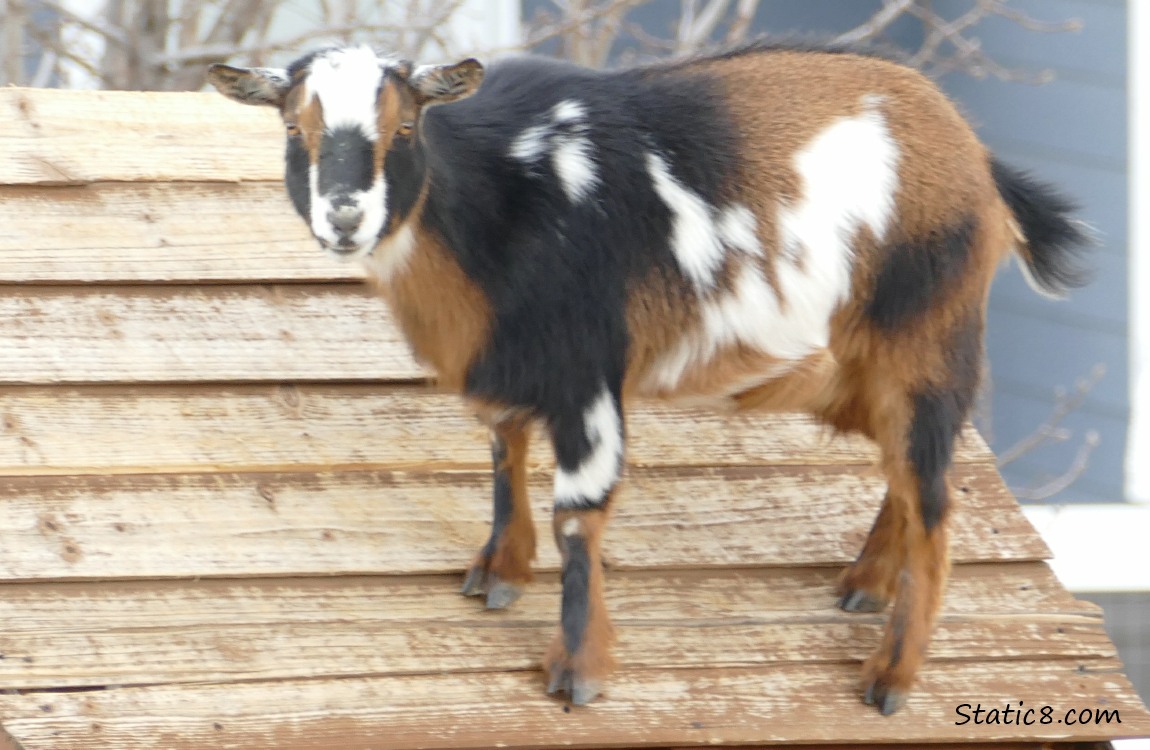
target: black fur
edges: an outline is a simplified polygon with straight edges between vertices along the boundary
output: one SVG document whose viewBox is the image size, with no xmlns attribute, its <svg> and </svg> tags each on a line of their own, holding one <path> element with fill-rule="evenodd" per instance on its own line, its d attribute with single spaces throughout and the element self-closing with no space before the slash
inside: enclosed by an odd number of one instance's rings
<svg viewBox="0 0 1150 750">
<path fill-rule="evenodd" d="M 566 553 L 562 574 L 561 624 L 565 647 L 568 654 L 576 654 L 582 645 L 589 617 L 589 586 L 591 571 L 591 564 L 585 541 L 582 537 L 576 535 L 562 538 Z"/>
<path fill-rule="evenodd" d="M 482 551 L 484 558 L 489 559 L 494 554 L 499 541 L 511 518 L 513 506 L 512 490 L 509 473 L 504 465 L 507 455 L 507 450 L 504 441 L 497 436 L 493 436 L 492 449 L 493 474 L 494 478 L 493 495 L 493 522 L 490 536 Z"/>
<path fill-rule="evenodd" d="M 1061 296 L 1071 289 L 1082 286 L 1089 281 L 1090 275 L 1081 265 L 1081 256 L 1090 244 L 1090 239 L 1081 225 L 1069 217 L 1078 207 L 1054 187 L 1035 178 L 1028 173 L 1009 167 L 997 159 L 991 159 L 992 174 L 1002 197 L 1014 215 L 1026 240 L 1029 251 L 1023 257 L 1035 281 L 1047 292 L 1055 296 Z"/>
<path fill-rule="evenodd" d="M 980 317 L 972 314 L 966 322 L 952 334 L 948 354 L 949 381 L 916 394 L 913 401 L 914 414 L 909 435 L 908 458 L 919 480 L 920 510 L 925 529 L 929 532 L 943 520 L 947 512 L 949 497 L 946 478 L 952 459 L 954 445 L 975 399 L 982 370 L 982 325 Z"/>
<path fill-rule="evenodd" d="M 357 191 L 367 191 L 374 181 L 373 166 L 373 144 L 358 127 L 341 127 L 332 132 L 325 132 L 321 138 L 319 166 L 317 178 L 319 193 L 323 195 L 336 195 L 332 205 L 338 205 L 338 198 Z"/>
<path fill-rule="evenodd" d="M 297 212 L 307 221 L 310 214 L 310 190 L 307 178 L 309 163 L 309 155 L 300 136 L 289 136 L 287 143 L 285 157 L 286 176 L 285 185 L 290 199 Z"/>
<path fill-rule="evenodd" d="M 583 433 L 582 412 L 606 388 L 619 398 L 627 359 L 626 292 L 655 268 L 678 282 L 684 295 L 694 293 L 679 268 L 669 244 L 673 214 L 652 186 L 646 154 L 659 154 L 676 179 L 716 206 L 733 197 L 739 141 L 720 97 L 720 83 L 695 73 L 644 71 L 599 72 L 549 60 L 519 59 L 493 65 L 478 93 L 469 99 L 427 110 L 420 124 L 421 147 L 431 179 L 423 223 L 443 238 L 465 273 L 481 287 L 495 313 L 489 343 L 467 375 L 467 394 L 525 409 L 551 424 L 564 465 L 577 466 L 591 448 Z M 546 122 L 556 104 L 571 99 L 587 110 L 586 133 L 593 145 L 598 181 L 591 198 L 572 203 L 547 157 L 527 165 L 509 155 L 513 143 L 527 127 Z"/>
<path fill-rule="evenodd" d="M 871 298 L 866 308 L 866 314 L 875 325 L 884 330 L 894 330 L 925 315 L 933 304 L 944 298 L 949 286 L 962 277 L 970 262 L 972 241 L 976 225 L 973 219 L 968 218 L 953 226 L 933 232 L 927 236 L 894 244 L 888 249 L 876 277 Z"/>
</svg>

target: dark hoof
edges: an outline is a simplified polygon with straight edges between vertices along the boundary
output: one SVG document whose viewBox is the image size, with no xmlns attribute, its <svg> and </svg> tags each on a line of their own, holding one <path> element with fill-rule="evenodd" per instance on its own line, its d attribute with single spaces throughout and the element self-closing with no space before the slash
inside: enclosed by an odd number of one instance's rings
<svg viewBox="0 0 1150 750">
<path fill-rule="evenodd" d="M 570 669 L 559 669 L 551 676 L 547 689 L 547 694 L 554 694 L 560 692 L 568 692 L 572 704 L 580 706 L 588 704 L 601 693 L 601 682 L 594 680 L 587 680 L 577 677 Z"/>
<path fill-rule="evenodd" d="M 523 591 L 523 586 L 503 581 L 479 566 L 475 566 L 468 571 L 460 592 L 465 596 L 485 596 L 487 609 L 502 609 L 508 607 L 520 597 Z"/>
<path fill-rule="evenodd" d="M 474 566 L 468 571 L 461 589 L 461 594 L 465 596 L 480 596 L 487 593 L 487 572 L 481 566 Z"/>
<path fill-rule="evenodd" d="M 514 603 L 523 593 L 522 587 L 492 577 L 487 589 L 486 609 L 503 609 Z"/>
<path fill-rule="evenodd" d="M 843 595 L 837 602 L 837 606 L 844 611 L 858 613 L 875 613 L 883 611 L 887 605 L 887 600 L 874 596 L 863 590 L 852 590 Z"/>
<path fill-rule="evenodd" d="M 906 703 L 907 697 L 905 692 L 887 687 L 881 680 L 876 680 L 867 687 L 863 699 L 865 704 L 876 707 L 882 715 L 888 716 L 894 713 Z"/>
</svg>

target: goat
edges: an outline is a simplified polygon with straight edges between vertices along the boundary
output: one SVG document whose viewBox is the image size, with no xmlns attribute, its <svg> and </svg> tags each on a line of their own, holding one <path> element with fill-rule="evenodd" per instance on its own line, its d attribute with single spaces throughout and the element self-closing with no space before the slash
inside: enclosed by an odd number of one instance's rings
<svg viewBox="0 0 1150 750">
<path fill-rule="evenodd" d="M 613 631 L 604 602 L 600 541 L 624 463 L 624 402 L 639 396 L 705 401 L 721 408 L 802 411 L 838 432 L 863 434 L 878 444 L 888 490 L 859 558 L 841 575 L 839 607 L 872 613 L 894 603 L 880 646 L 863 664 L 863 700 L 888 715 L 902 704 L 923 660 L 948 574 L 947 525 L 953 445 L 972 406 L 981 375 L 984 320 L 989 286 L 1001 260 L 1016 254 L 1036 290 L 1055 296 L 1080 283 L 1076 257 L 1086 238 L 1060 193 L 991 157 L 951 102 L 924 76 L 889 59 L 863 52 L 757 44 L 717 54 L 606 72 L 533 57 L 420 66 L 358 46 L 309 53 L 285 70 L 212 65 L 208 80 L 230 99 L 279 109 L 287 130 L 286 189 L 320 245 L 337 258 L 362 260 L 417 356 L 491 427 L 495 513 L 490 537 L 467 574 L 462 593 L 485 596 L 488 608 L 507 607 L 530 579 L 536 541 L 525 487 L 528 426 L 543 423 L 555 455 L 553 530 L 562 558 L 561 626 L 545 658 L 549 693 L 565 691 L 576 705 L 594 699 L 611 669 Z"/>
</svg>

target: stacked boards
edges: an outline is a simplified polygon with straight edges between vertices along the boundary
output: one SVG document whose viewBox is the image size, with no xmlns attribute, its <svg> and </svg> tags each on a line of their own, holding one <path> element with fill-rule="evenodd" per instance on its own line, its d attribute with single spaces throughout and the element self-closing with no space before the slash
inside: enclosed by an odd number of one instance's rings
<svg viewBox="0 0 1150 750">
<path fill-rule="evenodd" d="M 486 433 L 453 397 L 435 392 L 356 269 L 325 258 L 290 209 L 279 183 L 282 143 L 276 115 L 206 94 L 144 94 L 0 90 L 0 598 L 0 718 L 10 747 L 115 750 L 218 748 L 427 748 L 934 744 L 1040 747 L 1042 743 L 1150 733 L 1150 718 L 1124 676 L 1097 609 L 1065 593 L 1042 560 L 1049 554 L 1003 485 L 981 438 L 968 430 L 958 458 L 952 585 L 922 684 L 899 716 L 885 720 L 858 700 L 858 664 L 879 640 L 881 618 L 834 609 L 834 578 L 859 548 L 883 494 L 873 449 L 864 442 L 831 437 L 799 417 L 721 417 L 640 403 L 630 415 L 629 473 L 606 542 L 609 605 L 619 631 L 620 671 L 599 702 L 576 710 L 545 696 L 538 665 L 558 616 L 558 579 L 549 523 L 550 449 L 536 440 L 532 488 L 540 540 L 537 581 L 510 611 L 490 612 L 457 594 L 462 572 L 490 530 L 489 452 Z M 962 724 L 958 706 L 1017 704 L 1055 709 L 1117 709 L 1122 724 Z"/>
</svg>

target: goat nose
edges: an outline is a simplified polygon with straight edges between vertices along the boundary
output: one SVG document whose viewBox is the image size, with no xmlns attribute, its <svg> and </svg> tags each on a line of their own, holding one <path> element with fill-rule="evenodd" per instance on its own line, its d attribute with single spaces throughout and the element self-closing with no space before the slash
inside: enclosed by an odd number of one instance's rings
<svg viewBox="0 0 1150 750">
<path fill-rule="evenodd" d="M 328 215 L 328 219 L 335 231 L 343 235 L 351 235 L 359 226 L 363 216 L 362 211 L 353 206 L 348 206 L 344 205 L 333 209 Z"/>
</svg>

